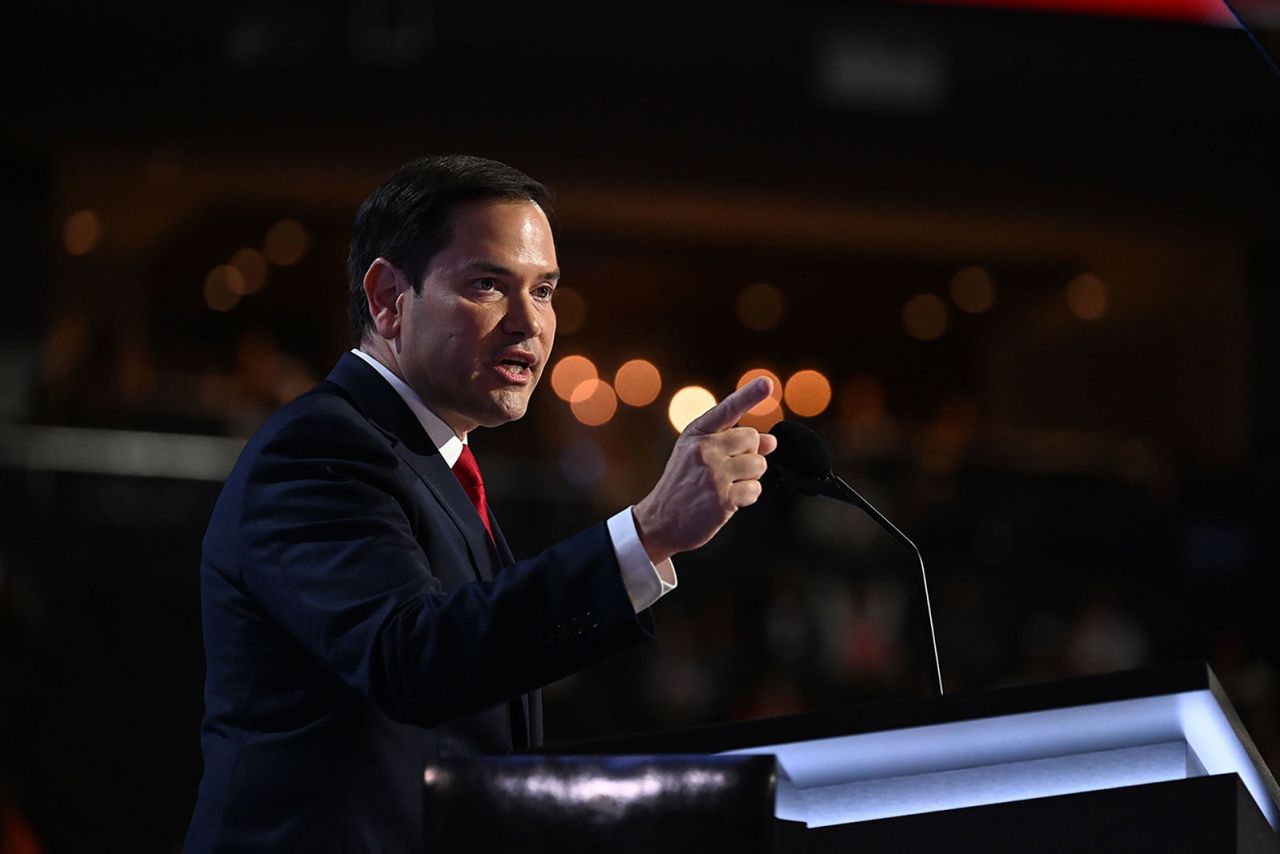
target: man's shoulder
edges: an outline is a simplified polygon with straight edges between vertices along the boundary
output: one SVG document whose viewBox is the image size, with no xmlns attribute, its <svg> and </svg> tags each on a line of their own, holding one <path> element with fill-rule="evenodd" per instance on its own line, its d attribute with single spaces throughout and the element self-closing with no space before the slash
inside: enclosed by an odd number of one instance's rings
<svg viewBox="0 0 1280 854">
<path fill-rule="evenodd" d="M 345 448 L 358 448 L 365 451 L 375 448 L 392 449 L 393 437 L 363 414 L 354 401 L 339 385 L 325 381 L 284 406 L 268 419 L 247 443 L 243 457 L 255 458 L 267 454 L 339 454 Z"/>
</svg>

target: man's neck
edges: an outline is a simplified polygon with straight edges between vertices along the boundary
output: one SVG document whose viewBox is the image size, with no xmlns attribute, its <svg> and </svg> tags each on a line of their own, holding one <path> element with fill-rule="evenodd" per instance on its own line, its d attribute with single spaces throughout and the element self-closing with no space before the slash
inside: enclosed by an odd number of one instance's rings
<svg viewBox="0 0 1280 854">
<path fill-rule="evenodd" d="M 382 339 L 371 340 L 366 337 L 356 349 L 375 361 L 395 377 L 407 388 L 411 390 L 412 397 L 418 401 L 436 418 L 447 424 L 457 437 L 465 442 L 471 426 L 459 426 L 457 417 L 452 413 L 427 400 L 412 387 L 404 375 L 392 350 L 392 343 Z M 398 386 L 402 397 L 406 396 Z"/>
<path fill-rule="evenodd" d="M 391 351 L 391 343 L 381 339 L 372 341 L 367 338 L 360 343 L 356 349 L 375 360 L 399 379 L 407 384 L 399 366 Z"/>
<path fill-rule="evenodd" d="M 465 433 L 459 433 L 422 399 L 403 379 L 392 367 L 387 365 L 373 353 L 362 348 L 351 351 L 354 355 L 372 366 L 405 403 L 448 464 L 452 466 L 467 440 Z"/>
</svg>

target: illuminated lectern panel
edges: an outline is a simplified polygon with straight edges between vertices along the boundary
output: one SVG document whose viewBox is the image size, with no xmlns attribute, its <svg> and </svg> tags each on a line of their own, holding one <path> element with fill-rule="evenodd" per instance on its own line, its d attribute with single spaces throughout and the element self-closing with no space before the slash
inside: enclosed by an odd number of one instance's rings
<svg viewBox="0 0 1280 854">
<path fill-rule="evenodd" d="M 909 701 L 869 704 L 791 717 L 737 723 L 554 748 L 554 752 L 771 754 L 779 759 L 776 817 L 814 830 L 863 827 L 914 817 L 949 816 L 1006 805 L 1078 802 L 1096 804 L 1113 792 L 1112 803 L 1140 804 L 1171 790 L 1161 785 L 1205 779 L 1175 797 L 1222 788 L 1210 782 L 1240 779 L 1243 803 L 1260 814 L 1255 823 L 1270 838 L 1280 826 L 1280 789 L 1207 664 L 1184 665 Z M 1273 850 L 1271 838 L 1247 850 Z"/>
<path fill-rule="evenodd" d="M 1273 829 L 1280 826 L 1280 797 L 1274 781 L 1206 667 L 1204 688 L 1157 695 L 876 731 L 744 747 L 728 753 L 766 753 L 778 756 L 780 771 L 777 817 L 815 827 L 1220 774 L 1237 773 Z"/>
</svg>

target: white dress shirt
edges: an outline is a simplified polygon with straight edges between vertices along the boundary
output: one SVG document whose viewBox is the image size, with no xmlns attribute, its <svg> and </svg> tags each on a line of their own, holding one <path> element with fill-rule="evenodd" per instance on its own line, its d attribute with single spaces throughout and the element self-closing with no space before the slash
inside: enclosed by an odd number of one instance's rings
<svg viewBox="0 0 1280 854">
<path fill-rule="evenodd" d="M 607 528 L 621 571 L 621 577 L 634 609 L 637 613 L 649 607 L 678 585 L 674 565 L 670 558 L 655 566 L 649 558 L 640 541 L 631 506 L 607 519 Z M 457 436 L 449 426 L 429 409 L 413 389 L 376 359 L 360 350 L 353 348 L 352 353 L 373 367 L 393 388 L 414 414 L 450 469 L 457 461 L 468 438 Z"/>
</svg>

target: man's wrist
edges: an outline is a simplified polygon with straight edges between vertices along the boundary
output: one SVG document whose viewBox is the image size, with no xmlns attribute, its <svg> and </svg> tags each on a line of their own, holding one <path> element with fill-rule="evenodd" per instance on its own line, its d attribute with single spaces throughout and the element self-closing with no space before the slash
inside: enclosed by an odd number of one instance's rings
<svg viewBox="0 0 1280 854">
<path fill-rule="evenodd" d="M 607 530 L 614 549 L 623 583 L 634 609 L 637 613 L 651 606 L 661 597 L 676 587 L 677 581 L 673 562 L 669 559 L 655 563 L 650 559 L 639 538 L 633 508 L 628 508 L 612 516 L 607 523 Z"/>
<path fill-rule="evenodd" d="M 657 527 L 653 520 L 654 514 L 647 511 L 646 499 L 631 507 L 632 517 L 639 540 L 650 560 L 655 566 L 669 560 L 676 552 L 661 543 L 654 533 Z"/>
</svg>

